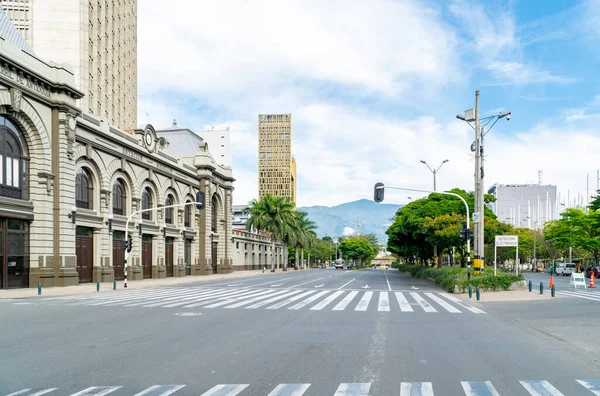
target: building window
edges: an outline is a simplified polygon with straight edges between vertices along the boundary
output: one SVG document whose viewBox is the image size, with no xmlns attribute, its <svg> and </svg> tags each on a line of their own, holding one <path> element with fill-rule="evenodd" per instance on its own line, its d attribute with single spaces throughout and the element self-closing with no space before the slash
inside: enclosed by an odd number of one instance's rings
<svg viewBox="0 0 600 396">
<path fill-rule="evenodd" d="M 192 208 L 191 201 L 188 200 L 184 210 L 184 225 L 185 227 L 189 227 L 191 226 Z"/>
<path fill-rule="evenodd" d="M 84 168 L 79 168 L 76 174 L 76 207 L 79 208 L 89 209 L 93 209 L 93 187 L 92 178 L 90 173 L 88 169 Z"/>
<path fill-rule="evenodd" d="M 26 189 L 28 182 L 28 165 L 29 161 L 25 154 L 25 145 L 21 135 L 14 125 L 4 117 L 0 117 L 0 196 L 21 199 L 27 199 Z"/>
<path fill-rule="evenodd" d="M 165 208 L 165 222 L 168 224 L 173 224 L 173 209 L 172 207 L 170 208 Z M 173 196 L 169 195 L 166 200 L 165 202 L 165 206 L 170 206 L 174 204 Z"/>
<path fill-rule="evenodd" d="M 216 196 L 213 196 L 212 202 L 211 205 L 211 218 L 212 216 L 211 223 L 211 231 L 215 233 L 217 232 L 217 224 L 218 208 L 218 204 Z"/>
<path fill-rule="evenodd" d="M 116 179 L 113 185 L 112 197 L 113 207 L 113 214 L 121 215 L 125 215 L 126 199 L 126 191 L 124 183 L 121 179 Z"/>
<path fill-rule="evenodd" d="M 153 207 L 152 194 L 152 193 L 149 187 L 146 187 L 142 193 L 142 198 L 141 196 L 142 204 L 142 210 L 150 209 Z M 145 211 L 147 212 L 142 212 L 142 219 L 145 220 L 152 220 L 152 211 Z"/>
</svg>

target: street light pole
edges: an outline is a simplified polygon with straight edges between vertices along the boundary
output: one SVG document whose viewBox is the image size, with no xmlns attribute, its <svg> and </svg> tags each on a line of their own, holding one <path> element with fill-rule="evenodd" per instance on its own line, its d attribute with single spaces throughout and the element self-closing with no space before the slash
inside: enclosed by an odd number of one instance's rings
<svg viewBox="0 0 600 396">
<path fill-rule="evenodd" d="M 432 172 L 433 176 L 433 190 L 435 193 L 436 189 L 436 176 L 438 172 L 443 165 L 449 161 L 448 159 L 444 159 L 437 169 L 433 169 L 429 166 L 425 160 L 421 160 L 420 162 L 426 165 L 428 169 Z M 434 245 L 433 248 L 434 264 L 437 265 L 439 260 L 438 258 L 437 245 Z"/>
</svg>

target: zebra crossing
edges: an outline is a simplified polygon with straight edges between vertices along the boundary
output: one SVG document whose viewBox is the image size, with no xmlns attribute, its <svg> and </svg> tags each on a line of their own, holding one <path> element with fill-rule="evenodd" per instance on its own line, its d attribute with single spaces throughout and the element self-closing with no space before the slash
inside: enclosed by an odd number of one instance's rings
<svg viewBox="0 0 600 396">
<path fill-rule="evenodd" d="M 213 309 L 217 308 L 230 309 L 300 310 L 317 311 L 345 311 L 364 312 L 369 311 L 411 313 L 419 312 L 428 313 L 437 313 L 441 312 L 455 314 L 467 313 L 478 314 L 486 314 L 483 310 L 471 305 L 448 293 L 442 292 L 362 291 L 350 290 L 293 289 L 258 288 L 185 287 L 181 288 L 140 289 L 128 291 L 124 290 L 107 293 L 45 298 L 36 301 L 43 303 L 78 306 L 156 308 L 194 308 Z"/>
<path fill-rule="evenodd" d="M 123 386 L 92 386 L 68 395 L 71 396 L 105 396 L 111 394 L 115 396 L 167 396 L 181 391 L 181 394 L 198 394 L 202 396 L 235 396 L 256 395 L 258 391 L 247 384 L 218 384 L 208 389 L 182 384 L 178 385 L 154 385 L 138 392 L 126 390 Z M 520 386 L 532 396 L 566 396 L 561 391 L 546 380 L 523 380 L 514 385 Z M 465 396 L 497 396 L 501 395 L 491 381 L 461 381 L 460 385 Z M 395 395 L 404 396 L 434 396 L 434 386 L 432 382 L 401 382 Z M 331 387 L 334 396 L 370 396 L 372 389 L 371 383 L 341 383 L 336 387 Z M 311 383 L 285 383 L 276 385 L 266 396 L 301 396 L 311 389 Z M 49 388 L 26 388 L 13 391 L 4 396 L 33 396 L 66 394 L 57 387 Z M 585 380 L 575 380 L 584 394 L 586 389 L 591 394 L 600 395 L 600 379 L 587 379 Z M 448 390 L 446 384 L 439 384 L 440 391 Z M 265 390 L 259 394 L 266 394 Z"/>
<path fill-rule="evenodd" d="M 557 290 L 556 293 L 563 297 L 579 298 L 581 299 L 595 301 L 600 301 L 600 289 L 593 289 L 579 290 L 573 289 L 571 290 Z"/>
</svg>

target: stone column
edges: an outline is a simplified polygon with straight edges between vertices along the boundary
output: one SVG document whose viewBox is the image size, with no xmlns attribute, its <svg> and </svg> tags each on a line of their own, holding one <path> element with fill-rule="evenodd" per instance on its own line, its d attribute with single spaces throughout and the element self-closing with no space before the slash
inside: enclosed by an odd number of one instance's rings
<svg viewBox="0 0 600 396">
<path fill-rule="evenodd" d="M 132 250 L 129 256 L 127 267 L 128 280 L 143 280 L 143 269 L 141 265 L 141 254 L 142 250 L 141 246 L 142 240 L 142 235 L 139 231 L 138 226 L 141 218 L 139 214 L 134 217 L 130 223 L 130 231 L 127 231 L 132 235 L 133 245 Z M 141 198 L 132 198 L 132 212 L 137 211 L 141 204 Z"/>
</svg>

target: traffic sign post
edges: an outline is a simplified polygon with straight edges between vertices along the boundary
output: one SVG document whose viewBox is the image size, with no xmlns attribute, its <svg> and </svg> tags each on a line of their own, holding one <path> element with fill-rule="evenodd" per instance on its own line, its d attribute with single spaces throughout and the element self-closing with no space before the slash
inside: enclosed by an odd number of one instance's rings
<svg viewBox="0 0 600 396">
<path fill-rule="evenodd" d="M 518 275 L 518 235 L 511 236 L 513 235 L 499 235 L 495 237 L 494 263 L 494 276 L 496 276 L 497 266 L 497 247 L 516 247 L 516 252 L 515 265 L 516 275 Z"/>
</svg>

